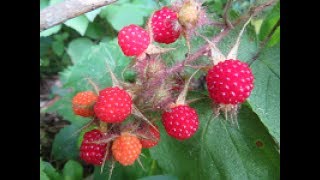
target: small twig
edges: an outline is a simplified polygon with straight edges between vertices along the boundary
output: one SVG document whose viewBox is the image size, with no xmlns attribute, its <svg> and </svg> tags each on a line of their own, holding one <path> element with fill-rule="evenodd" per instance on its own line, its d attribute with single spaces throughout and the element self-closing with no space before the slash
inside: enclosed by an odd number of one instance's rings
<svg viewBox="0 0 320 180">
<path fill-rule="evenodd" d="M 118 0 L 92 0 L 88 1 L 84 0 L 66 0 L 62 2 L 48 7 L 40 11 L 40 32 L 54 26 L 62 23 L 68 20 L 81 15 L 90 11 L 92 11 L 100 7 L 108 5 L 113 3 L 117 1 Z"/>
<path fill-rule="evenodd" d="M 207 24 L 210 26 L 216 26 L 221 28 L 225 28 L 226 26 L 227 25 L 223 22 L 219 22 L 214 20 L 209 20 L 211 21 Z"/>
</svg>

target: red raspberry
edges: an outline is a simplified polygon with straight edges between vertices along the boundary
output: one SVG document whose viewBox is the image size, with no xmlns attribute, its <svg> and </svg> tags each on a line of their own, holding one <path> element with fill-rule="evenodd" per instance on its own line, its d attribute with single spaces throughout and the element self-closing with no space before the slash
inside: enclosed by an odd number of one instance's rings
<svg viewBox="0 0 320 180">
<path fill-rule="evenodd" d="M 103 161 L 104 156 L 107 151 L 106 146 L 107 148 L 107 143 L 103 143 L 99 144 L 93 143 L 93 141 L 96 141 L 102 138 L 103 136 L 102 132 L 96 129 L 95 129 L 85 133 L 83 139 L 82 143 L 80 147 L 80 155 L 81 159 L 85 161 L 86 163 L 96 165 L 101 165 Z"/>
<path fill-rule="evenodd" d="M 175 12 L 171 9 L 167 7 L 163 7 L 163 8 L 157 11 L 153 14 L 151 23 L 153 32 L 154 39 L 156 42 L 169 44 L 174 42 L 179 38 L 180 34 L 180 28 L 177 28 L 178 22 L 178 17 L 176 12 Z"/>
<path fill-rule="evenodd" d="M 163 124 L 165 128 L 165 129 L 169 135 L 179 140 L 182 140 L 187 139 L 194 135 L 198 128 L 199 120 L 198 121 L 198 116 L 195 110 L 187 105 L 179 105 L 170 109 L 172 110 L 169 112 L 164 112 L 162 115 Z"/>
<path fill-rule="evenodd" d="M 129 133 L 122 133 L 121 136 L 116 139 L 113 143 L 112 148 L 112 152 L 113 156 L 118 162 L 124 166 L 132 165 L 139 156 L 141 152 L 142 146 L 138 138 L 135 136 Z"/>
<path fill-rule="evenodd" d="M 123 52 L 126 56 L 137 56 L 141 54 L 146 50 L 150 43 L 150 38 L 148 32 L 144 29 L 139 26 L 131 24 L 132 25 L 126 26 L 119 31 L 118 36 L 118 43 L 121 48 Z"/>
<path fill-rule="evenodd" d="M 80 92 L 76 94 L 73 98 L 72 103 L 72 107 L 75 114 L 78 115 L 85 117 L 89 117 L 94 115 L 94 112 L 93 107 L 95 103 L 97 100 L 97 95 L 91 91 L 86 91 L 84 92 Z"/>
<path fill-rule="evenodd" d="M 100 91 L 99 94 L 98 99 L 94 107 L 94 111 L 97 117 L 102 121 L 109 123 L 119 123 L 123 121 L 131 114 L 132 104 L 132 100 L 130 96 L 125 90 L 121 89 L 118 87 L 109 87 Z"/>
<path fill-rule="evenodd" d="M 214 66 L 209 70 L 206 78 L 208 90 L 211 98 L 213 99 L 215 103 L 220 104 L 230 104 L 235 105 L 243 102 L 249 97 L 252 90 L 254 86 L 253 85 L 254 77 L 250 68 L 246 63 L 238 60 L 226 60 L 221 62 Z"/>
<path fill-rule="evenodd" d="M 142 145 L 142 148 L 149 148 L 153 147 L 159 143 L 160 137 L 160 133 L 158 128 L 155 124 L 156 129 L 153 127 L 147 124 L 143 124 L 141 129 L 138 130 L 138 132 L 148 138 L 152 138 L 150 139 L 146 139 L 140 138 L 140 141 Z M 155 140 L 150 140 L 153 139 Z"/>
</svg>

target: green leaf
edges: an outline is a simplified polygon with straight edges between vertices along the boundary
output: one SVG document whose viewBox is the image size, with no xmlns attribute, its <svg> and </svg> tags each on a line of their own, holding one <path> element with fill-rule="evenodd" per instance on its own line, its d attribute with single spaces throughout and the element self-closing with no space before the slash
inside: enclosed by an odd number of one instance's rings
<svg viewBox="0 0 320 180">
<path fill-rule="evenodd" d="M 105 32 L 104 32 L 106 28 L 102 25 L 97 23 L 90 23 L 86 31 L 85 36 L 87 36 L 93 39 L 101 39 Z"/>
<path fill-rule="evenodd" d="M 266 38 L 277 22 L 280 18 L 280 0 L 273 8 L 267 17 L 266 17 L 261 26 L 259 34 L 259 39 L 262 41 Z M 275 43 L 277 43 L 276 41 Z"/>
<path fill-rule="evenodd" d="M 60 31 L 61 27 L 61 25 L 57 25 L 55 26 L 54 26 L 48 29 L 41 32 L 40 33 L 40 37 L 46 37 L 56 33 Z"/>
<path fill-rule="evenodd" d="M 41 10 L 48 6 L 49 4 L 49 0 L 40 0 L 40 10 Z"/>
<path fill-rule="evenodd" d="M 265 48 L 261 53 L 257 60 L 252 63 L 251 66 L 253 73 L 255 77 L 255 86 L 248 100 L 248 101 L 252 108 L 257 114 L 268 129 L 271 134 L 276 140 L 280 145 L 280 43 L 279 43 L 271 48 Z"/>
<path fill-rule="evenodd" d="M 50 37 L 40 37 L 40 57 L 44 56 L 48 51 L 50 48 L 52 44 L 52 38 Z"/>
<path fill-rule="evenodd" d="M 43 180 L 47 179 L 54 180 L 61 180 L 61 176 L 56 170 L 50 163 L 43 161 L 40 157 L 40 177 L 41 175 L 40 179 Z"/>
<path fill-rule="evenodd" d="M 84 124 L 78 123 L 72 123 L 74 124 L 65 127 L 61 129 L 57 135 L 56 135 L 53 143 L 52 152 L 53 155 L 56 160 L 58 160 L 77 159 L 79 156 L 79 150 L 77 147 L 77 142 L 78 134 L 74 133 L 79 130 Z"/>
<path fill-rule="evenodd" d="M 44 171 L 44 167 L 42 159 L 40 157 L 40 180 L 51 180 L 49 178 Z"/>
<path fill-rule="evenodd" d="M 72 40 L 69 44 L 67 50 L 67 52 L 71 58 L 72 62 L 75 64 L 76 64 L 78 60 L 79 60 L 89 53 L 91 49 L 91 48 L 94 44 L 90 39 L 86 38 L 79 38 Z"/>
<path fill-rule="evenodd" d="M 97 8 L 99 9 L 96 9 L 87 13 L 85 13 L 85 15 L 91 23 L 92 22 L 93 22 L 96 16 L 101 12 L 101 8 Z"/>
<path fill-rule="evenodd" d="M 140 26 L 144 25 L 145 20 L 143 19 L 147 17 L 148 17 L 153 10 L 157 7 L 154 1 L 144 0 L 143 1 L 139 0 L 141 1 L 135 1 L 130 4 L 113 4 L 108 6 L 104 8 L 103 9 L 100 15 L 104 18 L 111 24 L 114 29 L 118 31 L 122 29 L 123 27 L 131 24 L 135 24 Z"/>
<path fill-rule="evenodd" d="M 54 36 L 54 39 L 58 41 L 64 41 L 69 37 L 69 33 L 67 32 L 62 32 L 64 33 L 60 33 Z"/>
<path fill-rule="evenodd" d="M 50 6 L 64 1 L 65 0 L 50 0 Z"/>
<path fill-rule="evenodd" d="M 46 172 L 40 171 L 40 180 L 50 180 L 49 177 L 44 173 Z"/>
<path fill-rule="evenodd" d="M 76 180 L 83 179 L 83 168 L 81 164 L 75 161 L 71 160 L 69 160 L 64 166 L 63 170 L 63 174 L 64 180 Z"/>
<path fill-rule="evenodd" d="M 268 43 L 267 42 L 267 47 L 271 47 L 275 45 L 279 42 L 280 42 L 280 26 L 278 27 L 277 28 L 271 37 Z"/>
<path fill-rule="evenodd" d="M 191 139 L 180 141 L 168 136 L 163 127 L 160 125 L 161 137 L 161 142 L 150 150 L 152 158 L 156 159 L 164 172 L 177 176 L 181 179 L 187 180 L 190 179 L 280 179 L 280 156 L 276 149 L 272 138 L 257 116 L 246 106 L 242 106 L 238 115 L 239 129 L 226 123 L 221 116 L 210 123 L 208 130 L 204 137 L 204 141 L 201 141 L 201 134 L 206 124 L 212 117 L 211 100 L 207 99 L 193 104 L 198 113 L 200 121 L 200 127 L 197 133 Z M 257 147 L 256 142 L 262 143 L 262 146 Z"/>
<path fill-rule="evenodd" d="M 64 45 L 63 41 L 54 41 L 52 44 L 52 48 L 54 52 L 55 53 L 59 56 L 61 56 L 63 54 L 64 50 Z"/>
<path fill-rule="evenodd" d="M 158 175 L 156 176 L 152 176 L 144 177 L 137 180 L 178 180 L 178 178 L 174 176 L 170 175 Z"/>
<path fill-rule="evenodd" d="M 64 24 L 72 28 L 78 32 L 83 36 L 85 33 L 89 23 L 88 18 L 87 20 L 86 16 L 82 15 L 77 17 L 76 17 L 65 22 Z"/>
</svg>

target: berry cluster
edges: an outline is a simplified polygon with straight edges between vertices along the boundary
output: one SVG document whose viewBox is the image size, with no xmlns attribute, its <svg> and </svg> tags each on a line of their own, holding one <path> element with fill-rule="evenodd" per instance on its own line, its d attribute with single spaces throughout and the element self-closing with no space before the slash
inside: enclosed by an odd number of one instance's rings
<svg viewBox="0 0 320 180">
<path fill-rule="evenodd" d="M 113 85 L 100 90 L 79 92 L 74 97 L 72 103 L 73 110 L 76 115 L 93 118 L 91 122 L 96 128 L 84 133 L 80 148 L 80 156 L 86 163 L 101 166 L 107 161 L 116 161 L 125 166 L 131 165 L 139 158 L 142 148 L 152 148 L 160 142 L 160 134 L 159 127 L 156 122 L 160 117 L 149 120 L 153 112 L 160 112 L 162 125 L 169 136 L 180 141 L 189 139 L 197 133 L 200 121 L 196 110 L 189 106 L 186 99 L 190 81 L 195 73 L 183 84 L 175 79 L 174 73 L 169 74 L 167 65 L 161 59 L 159 54 L 165 52 L 162 48 L 152 45 L 153 41 L 160 43 L 169 44 L 175 42 L 182 33 L 188 41 L 190 33 L 203 24 L 204 14 L 199 3 L 192 0 L 186 0 L 183 4 L 179 4 L 172 7 L 164 7 L 154 12 L 149 19 L 147 30 L 133 24 L 123 27 L 118 34 L 118 43 L 124 55 L 134 57 L 132 68 L 137 72 L 137 80 L 133 83 L 129 84 L 118 80 L 110 69 Z M 235 108 L 249 97 L 253 87 L 254 76 L 247 64 L 238 60 L 228 59 L 223 59 L 209 69 L 206 77 L 206 81 L 209 94 L 214 104 L 218 105 L 219 109 L 223 108 L 227 111 Z"/>
</svg>

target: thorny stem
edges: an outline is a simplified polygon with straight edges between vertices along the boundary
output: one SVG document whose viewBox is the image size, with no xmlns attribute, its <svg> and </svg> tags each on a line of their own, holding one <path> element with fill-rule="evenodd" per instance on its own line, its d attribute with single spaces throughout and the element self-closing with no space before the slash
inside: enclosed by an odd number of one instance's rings
<svg viewBox="0 0 320 180">
<path fill-rule="evenodd" d="M 216 26 L 222 28 L 226 27 L 225 26 L 225 23 L 221 22 L 213 21 L 215 20 L 210 20 L 209 24 L 207 25 Z"/>
<path fill-rule="evenodd" d="M 263 48 L 264 50 L 264 48 L 271 38 L 277 29 L 280 25 L 280 18 L 275 25 L 274 25 L 272 29 L 264 40 L 261 42 L 259 51 L 257 52 L 255 56 L 253 56 L 252 60 L 247 64 L 251 65 L 260 55 Z"/>
</svg>

